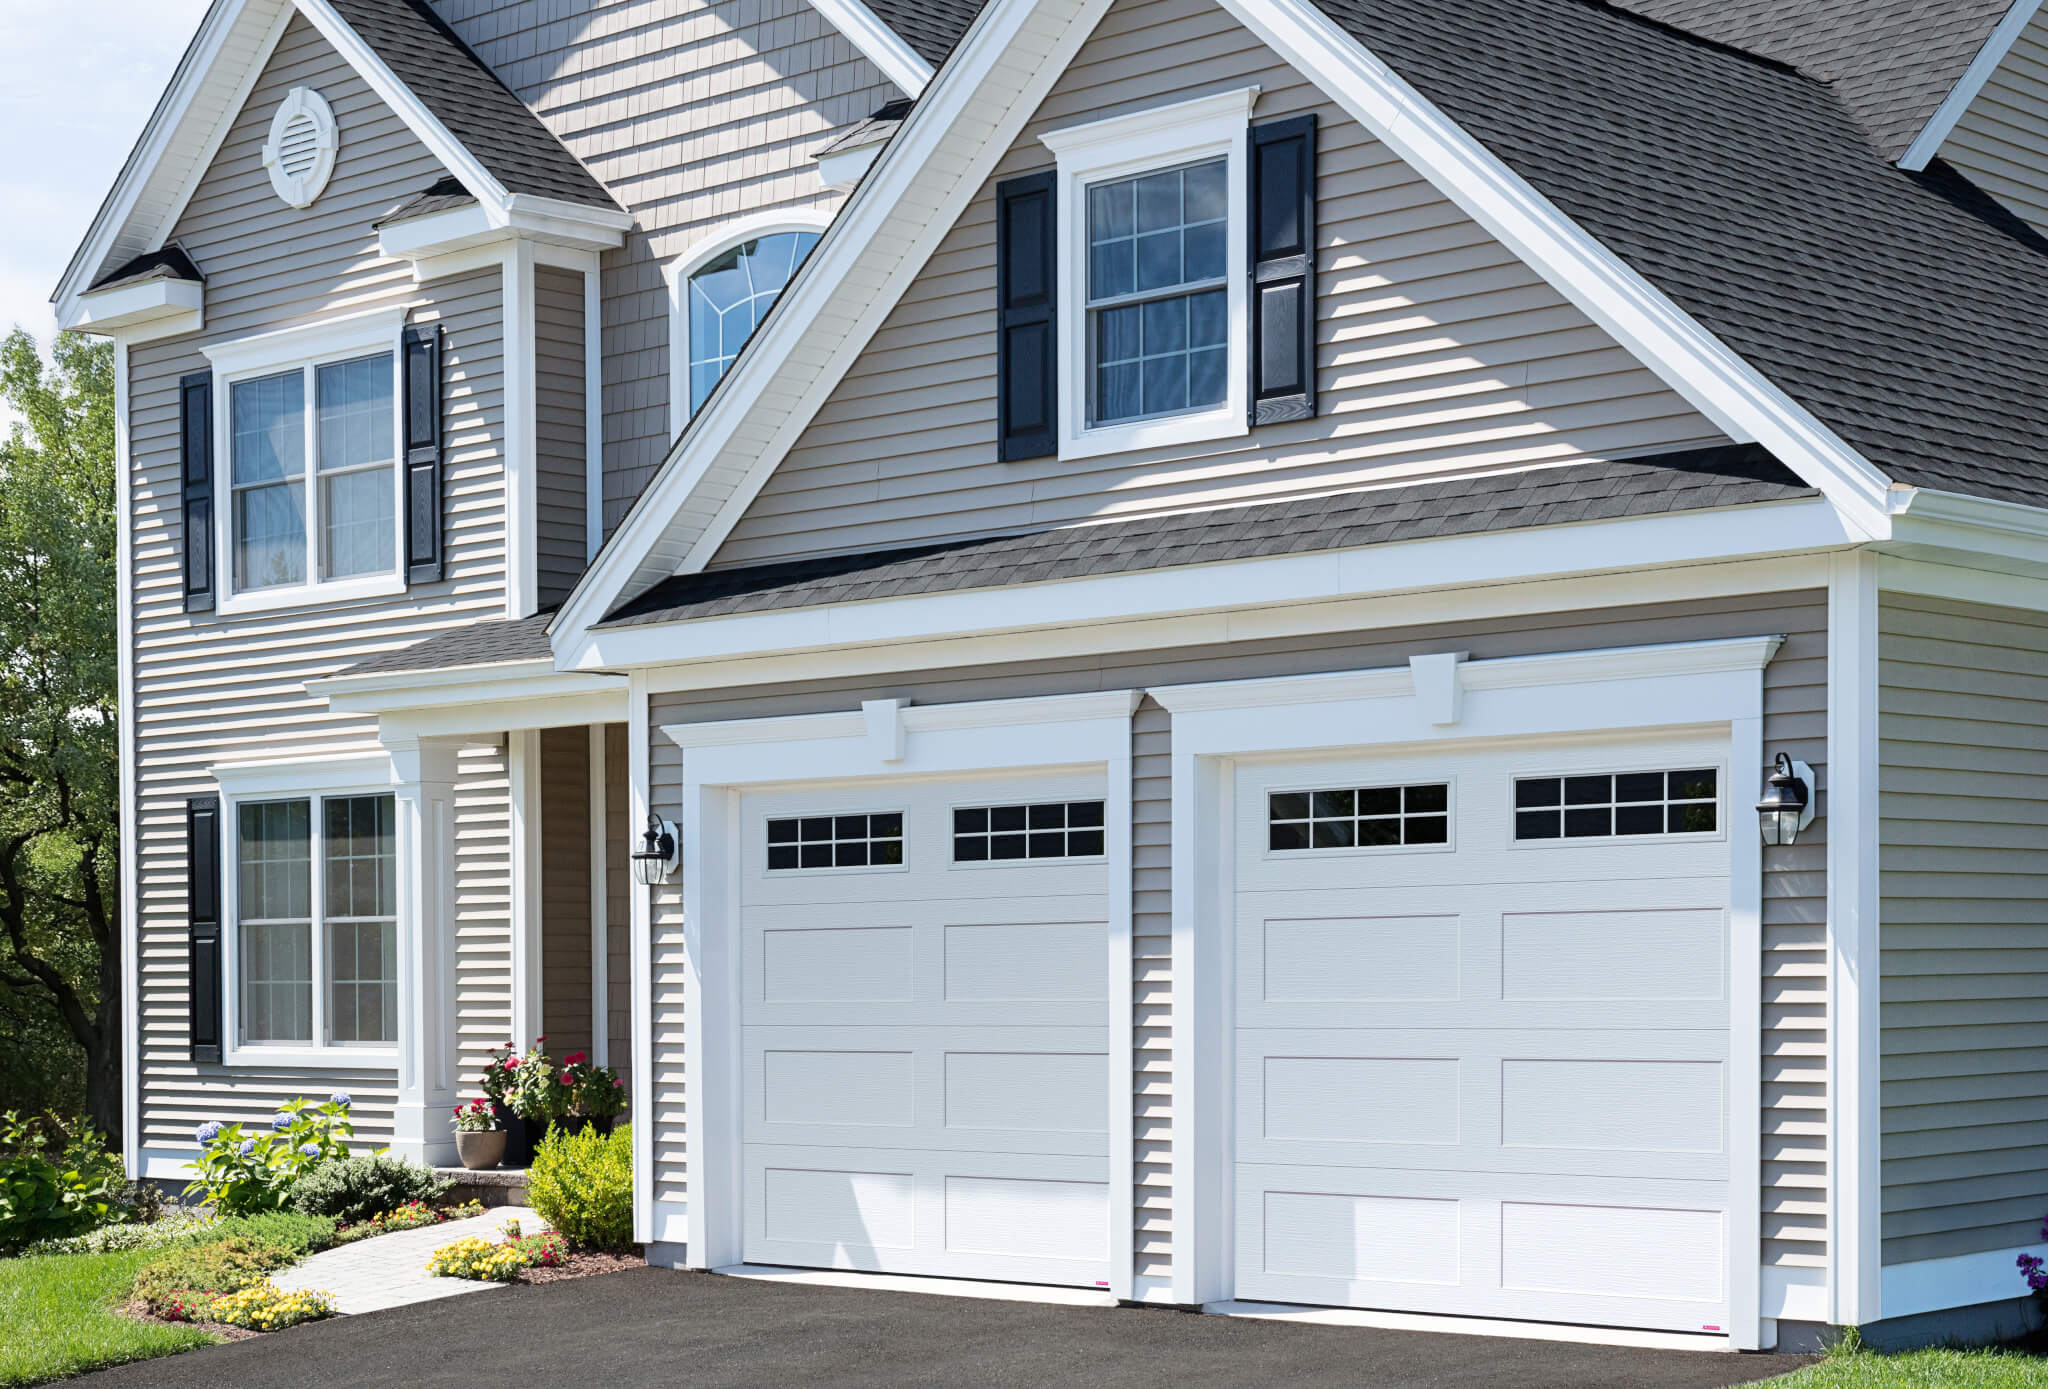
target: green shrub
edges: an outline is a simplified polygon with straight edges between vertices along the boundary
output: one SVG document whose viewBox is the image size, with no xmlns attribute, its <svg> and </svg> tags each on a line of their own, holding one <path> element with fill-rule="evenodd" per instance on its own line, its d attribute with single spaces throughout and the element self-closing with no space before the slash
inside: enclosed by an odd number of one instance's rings
<svg viewBox="0 0 2048 1389">
<path fill-rule="evenodd" d="M 287 1205 L 298 1180 L 307 1172 L 329 1159 L 346 1157 L 353 1130 L 349 1115 L 351 1101 L 347 1092 L 338 1092 L 318 1107 L 305 1098 L 294 1098 L 274 1114 L 267 1130 L 245 1130 L 244 1125 L 209 1121 L 198 1126 L 195 1137 L 202 1149 L 199 1159 L 189 1166 L 198 1174 L 185 1189 L 186 1196 L 198 1195 L 206 1206 L 230 1216 L 280 1209 Z"/>
<path fill-rule="evenodd" d="M 290 1265 L 299 1255 L 288 1245 L 244 1235 L 237 1235 L 203 1244 L 170 1249 L 142 1266 L 137 1275 L 133 1294 L 154 1312 L 180 1305 L 190 1308 L 196 1300 L 231 1292 L 262 1283 L 270 1271 Z"/>
<path fill-rule="evenodd" d="M 74 1236 L 101 1225 L 125 1221 L 129 1215 L 122 1199 L 126 1183 L 119 1156 L 109 1153 L 101 1137 L 86 1123 L 65 1136 L 54 1125 L 25 1120 L 10 1110 L 0 1117 L 0 1249 L 10 1249 L 36 1241 Z"/>
<path fill-rule="evenodd" d="M 294 1261 L 337 1244 L 337 1221 L 332 1218 L 281 1211 L 224 1219 L 207 1231 L 208 1239 L 240 1237 L 281 1246 L 287 1250 Z"/>
<path fill-rule="evenodd" d="M 576 1243 L 599 1249 L 624 1249 L 632 1244 L 632 1190 L 631 1125 L 604 1136 L 591 1127 L 573 1135 L 558 1127 L 549 1132 L 537 1149 L 527 1177 L 528 1202 L 544 1220 Z"/>
<path fill-rule="evenodd" d="M 153 1222 L 107 1225 L 80 1235 L 40 1241 L 21 1250 L 24 1255 L 100 1254 L 121 1251 L 154 1249 L 174 1244 L 189 1243 L 212 1234 L 222 1220 L 209 1212 L 194 1208 L 174 1208 Z"/>
<path fill-rule="evenodd" d="M 327 1159 L 300 1176 L 292 1189 L 291 1207 L 302 1214 L 328 1216 L 346 1224 L 357 1223 L 416 1202 L 432 1204 L 453 1184 L 436 1176 L 431 1167 L 387 1154 Z"/>
</svg>

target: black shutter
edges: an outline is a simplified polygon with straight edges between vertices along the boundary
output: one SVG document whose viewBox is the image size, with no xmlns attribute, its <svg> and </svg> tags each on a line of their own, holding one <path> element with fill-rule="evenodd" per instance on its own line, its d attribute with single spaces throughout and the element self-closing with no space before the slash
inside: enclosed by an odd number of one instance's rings
<svg viewBox="0 0 2048 1389">
<path fill-rule="evenodd" d="M 198 372 L 182 377 L 179 394 L 184 584 L 184 611 L 191 612 L 211 611 L 215 607 L 214 558 L 214 475 L 211 372 Z"/>
<path fill-rule="evenodd" d="M 1254 425 L 1307 418 L 1315 414 L 1314 336 L 1316 209 L 1315 183 L 1316 117 L 1312 114 L 1253 126 L 1250 130 L 1250 177 L 1251 341 L 1250 422 Z"/>
<path fill-rule="evenodd" d="M 190 1040 L 190 1060 L 218 1063 L 222 1058 L 222 1001 L 221 862 L 220 801 L 217 796 L 194 797 L 187 801 L 188 961 Z"/>
<path fill-rule="evenodd" d="M 1002 182 L 997 189 L 998 327 L 998 458 L 1005 461 L 1039 457 L 1056 453 L 1058 396 L 1056 338 L 1056 194 L 1053 170 Z"/>
<path fill-rule="evenodd" d="M 443 526 L 441 369 L 442 337 L 440 324 L 422 328 L 407 328 L 402 336 L 406 562 L 408 583 L 435 582 L 443 577 Z"/>
</svg>

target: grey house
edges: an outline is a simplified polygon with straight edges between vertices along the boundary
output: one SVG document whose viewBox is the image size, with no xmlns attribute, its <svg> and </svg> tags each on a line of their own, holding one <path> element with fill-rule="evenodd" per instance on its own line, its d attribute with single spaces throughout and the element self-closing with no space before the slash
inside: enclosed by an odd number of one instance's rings
<svg viewBox="0 0 2048 1389">
<path fill-rule="evenodd" d="M 347 1087 L 367 1138 L 439 1162 L 487 1051 L 541 1033 L 630 1077 L 640 1233 L 657 1261 L 1021 1283 L 1232 1313 L 1533 1322 L 1744 1349 L 1806 1343 L 1828 1322 L 1899 1336 L 2020 1324 L 2016 1254 L 2039 1249 L 2048 1168 L 2048 25 L 2035 0 L 1742 5 L 1645 0 L 217 0 L 56 294 L 60 320 L 118 344 L 129 1165 L 177 1176 L 200 1124 Z"/>
</svg>

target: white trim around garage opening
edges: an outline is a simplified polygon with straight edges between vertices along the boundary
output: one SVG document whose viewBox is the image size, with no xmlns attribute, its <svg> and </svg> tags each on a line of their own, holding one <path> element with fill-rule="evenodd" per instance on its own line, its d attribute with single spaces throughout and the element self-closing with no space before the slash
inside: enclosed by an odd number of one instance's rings
<svg viewBox="0 0 2048 1389">
<path fill-rule="evenodd" d="M 1729 824 L 1730 1028 L 1733 1039 L 1756 1038 L 1761 1028 L 1761 855 L 1759 836 L 1744 831 L 1738 810 L 1759 791 L 1763 754 L 1763 670 L 1783 642 L 1778 636 L 1744 638 L 1466 662 L 1426 656 L 1406 667 L 1154 688 L 1148 692 L 1173 715 L 1172 929 L 1175 1104 L 1171 1121 L 1175 1253 L 1170 1301 L 1183 1305 L 1224 1303 L 1234 1296 L 1232 1236 L 1231 953 L 1234 848 L 1230 793 L 1234 760 L 1245 755 L 1668 727 L 1726 726 L 1730 731 Z M 1730 1180 L 1727 1286 L 1731 1311 L 1728 1341 L 1740 1349 L 1760 1345 L 1758 1241 L 1761 1135 L 1755 1119 L 1761 1087 L 1761 1053 L 1754 1044 L 1731 1049 L 1728 1096 Z M 1456 698 L 1445 698 L 1445 661 Z"/>
<path fill-rule="evenodd" d="M 733 843 L 739 796 L 745 789 L 823 781 L 880 780 L 1081 766 L 1104 767 L 1110 1024 L 1110 1294 L 1132 1296 L 1134 1200 L 1133 1139 L 1129 1108 L 1133 1040 L 1130 1010 L 1113 1002 L 1129 997 L 1131 961 L 1131 721 L 1140 693 L 1119 691 L 922 707 L 885 699 L 845 713 L 662 726 L 660 732 L 684 751 L 682 805 L 654 808 L 682 823 L 685 957 L 685 1146 L 689 1199 L 686 1210 L 651 1201 L 645 1219 L 656 1243 L 649 1260 L 713 1270 L 743 1263 L 741 1073 L 737 852 Z M 635 887 L 636 928 L 649 890 Z M 663 1250 L 684 1234 L 686 1251 Z"/>
</svg>

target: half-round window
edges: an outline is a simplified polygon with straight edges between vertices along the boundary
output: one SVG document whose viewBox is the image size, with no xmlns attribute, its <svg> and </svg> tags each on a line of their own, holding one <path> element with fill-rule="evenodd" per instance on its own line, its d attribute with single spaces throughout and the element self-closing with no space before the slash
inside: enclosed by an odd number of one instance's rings
<svg viewBox="0 0 2048 1389">
<path fill-rule="evenodd" d="M 820 236 L 814 231 L 775 232 L 743 243 L 715 257 L 690 276 L 688 287 L 689 412 L 695 415 Z"/>
<path fill-rule="evenodd" d="M 311 205 L 324 189 L 332 173 L 338 149 L 338 132 L 331 108 L 318 92 L 303 87 L 292 89 L 276 112 L 261 156 L 276 194 L 291 206 L 302 209 Z"/>
</svg>

